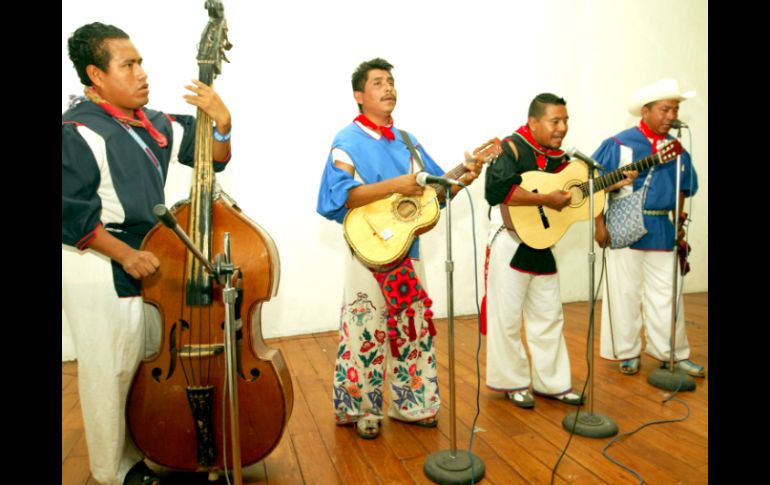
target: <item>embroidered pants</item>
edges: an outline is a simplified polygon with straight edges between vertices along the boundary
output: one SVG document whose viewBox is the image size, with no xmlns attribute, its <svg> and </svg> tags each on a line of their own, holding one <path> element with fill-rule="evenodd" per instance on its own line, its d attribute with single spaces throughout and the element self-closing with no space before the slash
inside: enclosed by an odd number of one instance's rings
<svg viewBox="0 0 770 485">
<path fill-rule="evenodd" d="M 340 320 L 339 343 L 333 381 L 335 421 L 339 424 L 354 422 L 363 417 L 383 419 L 383 397 L 386 385 L 390 393 L 389 416 L 404 421 L 416 421 L 437 415 L 440 405 L 434 339 L 428 332 L 428 326 L 423 317 L 424 306 L 421 301 L 412 305 L 415 311 L 414 321 L 417 337 L 415 341 L 409 341 L 408 320 L 404 310 L 396 316 L 397 324 L 399 358 L 392 357 L 388 338 L 387 309 L 383 296 L 374 276 L 355 256 L 346 251 L 345 258 L 345 284 Z M 419 280 L 424 287 L 425 280 L 422 261 L 414 259 L 412 263 Z"/>
</svg>

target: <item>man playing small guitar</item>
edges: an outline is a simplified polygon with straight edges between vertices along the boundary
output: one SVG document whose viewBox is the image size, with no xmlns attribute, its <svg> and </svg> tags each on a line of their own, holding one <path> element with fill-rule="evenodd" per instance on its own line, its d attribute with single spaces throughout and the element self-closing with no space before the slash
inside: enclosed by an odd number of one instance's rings
<svg viewBox="0 0 770 485">
<path fill-rule="evenodd" d="M 333 384 L 335 421 L 340 424 L 356 423 L 359 436 L 365 439 L 375 438 L 379 432 L 379 423 L 383 418 L 383 387 L 386 381 L 393 396 L 387 414 L 398 420 L 422 426 L 435 427 L 440 403 L 433 336 L 435 332 L 431 319 L 430 301 L 420 283 L 425 281 L 418 239 L 414 240 L 405 257 L 391 273 L 370 270 L 352 252 L 345 255 L 345 284 L 340 326 L 340 340 Z M 322 178 L 316 210 L 326 218 L 342 223 L 348 211 L 396 194 L 419 197 L 427 189 L 417 183 L 416 173 L 422 171 L 441 176 L 445 172 L 435 163 L 413 136 L 393 128 L 392 113 L 396 105 L 397 95 L 390 63 L 379 58 L 360 64 L 352 77 L 353 93 L 361 114 L 335 136 Z M 467 163 L 467 171 L 458 180 L 467 186 L 479 176 L 480 164 Z M 461 187 L 452 187 L 453 196 Z"/>
<path fill-rule="evenodd" d="M 530 171 L 557 172 L 568 166 L 566 153 L 559 149 L 568 130 L 568 116 L 565 99 L 550 93 L 544 93 L 535 97 L 530 104 L 527 123 L 503 141 L 503 155 L 490 165 L 486 173 L 485 197 L 492 208 L 487 264 L 488 268 L 487 292 L 485 302 L 488 333 L 486 383 L 491 389 L 504 392 L 515 405 L 524 408 L 532 408 L 535 404 L 530 388 L 536 393 L 574 405 L 582 404 L 582 396 L 572 392 L 570 364 L 562 329 L 564 323 L 556 263 L 550 248 L 535 249 L 522 242 L 515 232 L 503 220 L 509 206 L 545 206 L 559 212 L 570 204 L 571 196 L 569 192 L 558 190 L 545 193 L 531 192 L 522 187 L 522 173 Z M 532 360 L 532 372 L 521 339 L 522 316 L 525 324 L 529 350 Z M 631 178 L 612 186 L 631 183 Z"/>
</svg>

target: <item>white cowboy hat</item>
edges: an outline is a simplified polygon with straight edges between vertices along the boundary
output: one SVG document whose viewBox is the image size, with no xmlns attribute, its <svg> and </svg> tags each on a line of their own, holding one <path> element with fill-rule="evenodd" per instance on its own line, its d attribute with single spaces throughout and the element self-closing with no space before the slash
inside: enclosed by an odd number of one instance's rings
<svg viewBox="0 0 770 485">
<path fill-rule="evenodd" d="M 647 104 L 654 101 L 672 99 L 680 101 L 688 99 L 696 95 L 694 90 L 683 92 L 680 91 L 679 84 L 677 80 L 670 78 L 666 78 L 657 81 L 638 90 L 632 95 L 629 104 L 629 112 L 633 115 L 640 116 L 642 107 Z"/>
</svg>

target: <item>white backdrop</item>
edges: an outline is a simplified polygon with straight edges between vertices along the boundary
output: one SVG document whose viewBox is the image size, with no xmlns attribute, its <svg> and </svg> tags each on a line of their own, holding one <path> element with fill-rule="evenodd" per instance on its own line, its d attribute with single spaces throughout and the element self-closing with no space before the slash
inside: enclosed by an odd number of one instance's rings
<svg viewBox="0 0 770 485">
<path fill-rule="evenodd" d="M 528 103 L 539 92 L 553 92 L 567 99 L 571 127 L 563 148 L 573 146 L 590 155 L 603 139 L 639 122 L 625 110 L 631 92 L 661 77 L 677 77 L 685 89 L 695 89 L 698 96 L 681 104 L 680 118 L 693 129 L 692 152 L 701 186 L 690 210 L 691 273 L 685 278 L 685 291 L 706 291 L 708 274 L 708 55 L 708 8 L 704 1 L 544 0 L 533 2 L 478 0 L 467 2 L 429 0 L 384 2 L 288 0 L 278 2 L 224 0 L 232 50 L 215 85 L 233 115 L 233 161 L 217 179 L 249 216 L 272 235 L 281 253 L 281 282 L 278 296 L 262 306 L 263 330 L 266 338 L 335 329 L 338 322 L 342 280 L 340 265 L 345 245 L 339 226 L 315 213 L 318 183 L 334 134 L 357 115 L 349 78 L 359 62 L 380 56 L 391 61 L 400 99 L 394 115 L 397 125 L 414 133 L 438 163 L 448 170 L 461 162 L 462 154 L 494 136 L 504 137 L 525 122 Z M 70 94 L 81 94 L 82 88 L 67 55 L 66 40 L 77 27 L 93 21 L 114 24 L 128 33 L 144 59 L 150 85 L 150 107 L 173 113 L 195 113 L 182 99 L 183 86 L 197 75 L 196 46 L 208 18 L 202 0 L 136 0 L 127 3 L 110 0 L 70 0 L 62 3 L 62 112 Z M 467 195 L 459 195 L 452 205 L 455 315 L 475 313 L 472 234 L 476 234 L 479 276 L 483 278 L 483 258 L 488 228 L 482 178 L 470 188 L 477 221 L 473 231 Z M 563 302 L 588 300 L 587 223 L 574 224 L 554 250 L 560 267 Z M 446 316 L 444 220 L 423 238 L 429 289 L 437 316 Z M 190 169 L 173 170 L 167 193 L 167 206 L 188 195 Z M 66 322 L 62 321 L 62 358 L 75 357 Z"/>
</svg>

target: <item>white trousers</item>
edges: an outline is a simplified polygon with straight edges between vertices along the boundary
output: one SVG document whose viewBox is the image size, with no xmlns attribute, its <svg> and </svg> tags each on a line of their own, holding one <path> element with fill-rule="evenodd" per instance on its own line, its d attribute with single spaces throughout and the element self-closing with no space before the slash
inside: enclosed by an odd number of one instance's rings
<svg viewBox="0 0 770 485">
<path fill-rule="evenodd" d="M 78 362 L 78 385 L 91 473 L 97 482 L 107 485 L 121 485 L 128 470 L 142 458 L 127 434 L 125 415 L 125 405 L 132 380 L 139 363 L 145 354 L 145 310 L 141 297 L 119 298 L 114 288 L 110 259 L 90 250 L 82 252 L 74 248 L 62 245 L 62 308 L 70 324 Z"/>
<path fill-rule="evenodd" d="M 571 376 L 568 352 L 562 331 L 564 321 L 559 286 L 558 275 L 532 275 L 513 269 L 509 264 L 519 244 L 507 232 L 501 231 L 491 243 L 487 287 L 487 346 L 486 385 L 492 389 L 508 391 L 527 389 L 531 381 L 534 392 L 556 396 L 571 391 Z M 530 365 L 521 339 L 522 315 L 524 320 L 527 342 L 532 361 L 531 378 Z"/>
<path fill-rule="evenodd" d="M 642 348 L 641 329 L 645 329 L 646 353 L 658 360 L 667 361 L 670 356 L 671 312 L 673 273 L 673 253 L 664 251 L 645 251 L 623 248 L 608 251 L 606 268 L 607 272 L 603 288 L 600 356 L 606 359 L 623 360 L 640 356 Z M 684 324 L 683 300 L 677 316 L 675 361 L 688 359 L 690 351 Z"/>
</svg>

